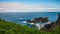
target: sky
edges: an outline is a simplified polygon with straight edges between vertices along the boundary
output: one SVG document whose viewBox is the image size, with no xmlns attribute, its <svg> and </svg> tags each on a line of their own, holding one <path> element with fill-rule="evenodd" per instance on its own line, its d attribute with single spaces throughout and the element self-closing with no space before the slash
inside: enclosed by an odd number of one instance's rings
<svg viewBox="0 0 60 34">
<path fill-rule="evenodd" d="M 59 5 L 60 1 L 60 0 L 0 0 L 0 13 L 5 12 L 3 13 L 8 12 L 52 12 L 56 11 L 59 12 L 60 10 L 60 3 Z"/>
</svg>

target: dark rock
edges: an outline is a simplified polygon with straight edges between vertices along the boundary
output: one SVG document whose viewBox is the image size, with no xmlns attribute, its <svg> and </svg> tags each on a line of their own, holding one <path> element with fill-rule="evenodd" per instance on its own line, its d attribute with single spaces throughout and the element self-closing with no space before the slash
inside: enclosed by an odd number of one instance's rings
<svg viewBox="0 0 60 34">
<path fill-rule="evenodd" d="M 46 17 L 47 18 L 40 17 L 38 18 L 33 19 L 34 21 L 39 22 L 45 23 L 48 22 L 48 18 Z"/>
<path fill-rule="evenodd" d="M 36 22 L 32 20 L 28 20 L 27 23 L 29 22 L 32 23 L 36 23 Z"/>
<path fill-rule="evenodd" d="M 46 29 L 44 30 L 51 31 L 52 31 L 52 27 L 54 27 L 54 22 L 53 22 L 49 24 L 46 24 L 44 28 Z"/>
<path fill-rule="evenodd" d="M 28 20 L 27 22 L 33 23 L 31 22 L 35 23 L 39 22 L 46 23 L 48 22 L 48 18 L 47 17 L 43 18 L 44 17 L 38 17 L 40 18 L 36 18 L 32 20 Z"/>
<path fill-rule="evenodd" d="M 51 24 L 47 24 L 46 26 L 45 24 L 46 29 L 50 29 L 51 28 Z"/>
<path fill-rule="evenodd" d="M 58 18 L 56 22 L 55 23 L 56 25 L 60 25 L 60 13 L 58 13 Z"/>
<path fill-rule="evenodd" d="M 58 20 L 60 20 L 60 13 L 58 13 Z"/>
</svg>

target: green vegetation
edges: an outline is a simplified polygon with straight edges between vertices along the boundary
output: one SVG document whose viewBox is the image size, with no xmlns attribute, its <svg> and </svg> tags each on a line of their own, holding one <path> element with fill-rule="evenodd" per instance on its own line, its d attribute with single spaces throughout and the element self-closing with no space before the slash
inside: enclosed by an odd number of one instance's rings
<svg viewBox="0 0 60 34">
<path fill-rule="evenodd" d="M 42 30 L 38 31 L 32 28 L 29 28 L 25 25 L 18 24 L 10 22 L 5 21 L 0 19 L 0 34 L 60 34 L 60 26 L 54 27 L 52 31 L 50 32 L 40 31 Z"/>
</svg>

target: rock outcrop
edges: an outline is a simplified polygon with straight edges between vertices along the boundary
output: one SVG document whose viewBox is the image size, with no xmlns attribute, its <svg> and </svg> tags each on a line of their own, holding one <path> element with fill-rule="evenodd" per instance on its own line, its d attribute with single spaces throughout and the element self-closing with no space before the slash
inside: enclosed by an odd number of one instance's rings
<svg viewBox="0 0 60 34">
<path fill-rule="evenodd" d="M 60 25 L 60 13 L 58 13 L 58 18 L 55 24 L 58 25 Z"/>
<path fill-rule="evenodd" d="M 50 24 L 45 25 L 46 30 L 49 30 L 47 31 L 52 30 L 51 28 L 53 27 L 60 26 L 60 13 L 58 13 L 58 18 L 55 23 L 53 22 Z"/>
<path fill-rule="evenodd" d="M 39 22 L 44 23 L 46 24 L 44 26 L 43 28 L 45 28 L 45 30 L 50 31 L 52 31 L 52 28 L 58 26 L 56 25 L 60 25 L 60 13 L 58 13 L 58 19 L 54 22 L 52 22 L 48 24 L 45 23 L 49 23 L 48 22 L 48 18 L 47 17 L 43 18 L 43 17 L 36 18 L 32 20 L 28 20 L 27 23 L 29 22 L 30 23 L 35 23 L 36 24 L 37 23 L 41 23 Z M 42 24 L 40 24 L 39 28 L 41 25 Z M 37 25 L 37 27 L 38 27 L 38 26 Z"/>
<path fill-rule="evenodd" d="M 39 22 L 46 23 L 48 22 L 48 18 L 47 17 L 43 18 L 44 17 L 38 17 L 40 18 L 36 18 L 32 20 L 29 20 L 26 22 L 35 23 Z"/>
</svg>

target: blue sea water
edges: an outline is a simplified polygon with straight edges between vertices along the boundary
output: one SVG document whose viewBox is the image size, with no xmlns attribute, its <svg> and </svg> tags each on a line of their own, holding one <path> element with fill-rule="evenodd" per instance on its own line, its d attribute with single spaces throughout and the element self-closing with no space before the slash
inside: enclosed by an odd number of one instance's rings
<svg viewBox="0 0 60 34">
<path fill-rule="evenodd" d="M 56 21 L 58 17 L 58 12 L 23 12 L 19 13 L 0 13 L 0 18 L 5 20 L 8 21 L 17 23 L 21 24 L 25 24 L 27 20 L 28 20 L 40 17 L 48 17 L 48 19 L 51 23 L 51 21 Z"/>
</svg>

